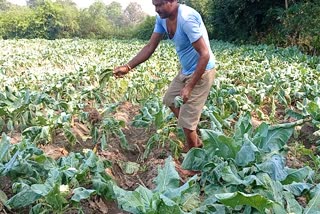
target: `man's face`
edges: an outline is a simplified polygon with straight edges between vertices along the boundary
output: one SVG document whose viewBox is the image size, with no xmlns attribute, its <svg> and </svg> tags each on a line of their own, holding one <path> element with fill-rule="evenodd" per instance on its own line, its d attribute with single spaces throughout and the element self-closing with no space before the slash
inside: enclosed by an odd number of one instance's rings
<svg viewBox="0 0 320 214">
<path fill-rule="evenodd" d="M 155 10 L 159 15 L 162 19 L 167 18 L 171 15 L 173 7 L 172 6 L 173 3 L 171 2 L 169 2 L 165 0 L 152 0 L 153 5 L 155 6 Z"/>
</svg>

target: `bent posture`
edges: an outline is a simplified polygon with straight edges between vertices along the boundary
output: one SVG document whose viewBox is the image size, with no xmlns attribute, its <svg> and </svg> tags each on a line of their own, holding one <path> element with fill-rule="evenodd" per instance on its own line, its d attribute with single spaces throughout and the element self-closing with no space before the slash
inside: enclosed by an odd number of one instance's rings
<svg viewBox="0 0 320 214">
<path fill-rule="evenodd" d="M 164 34 L 167 34 L 168 38 L 174 43 L 182 68 L 170 84 L 163 100 L 164 104 L 169 107 L 178 119 L 178 125 L 183 128 L 186 138 L 187 143 L 186 147 L 186 151 L 193 147 L 201 147 L 202 143 L 197 134 L 197 128 L 202 110 L 214 80 L 215 72 L 215 63 L 213 54 L 209 42 L 207 31 L 201 17 L 197 11 L 183 4 L 179 4 L 177 0 L 152 0 L 153 4 L 157 13 L 156 21 L 154 31 L 147 45 L 143 47 L 139 53 L 125 65 L 120 66 L 114 69 L 114 75 L 117 77 L 122 77 L 126 74 L 133 68 L 145 61 L 152 55 L 163 37 Z M 176 96 L 181 96 L 183 100 L 183 105 L 179 108 L 174 107 L 174 100 Z"/>
</svg>

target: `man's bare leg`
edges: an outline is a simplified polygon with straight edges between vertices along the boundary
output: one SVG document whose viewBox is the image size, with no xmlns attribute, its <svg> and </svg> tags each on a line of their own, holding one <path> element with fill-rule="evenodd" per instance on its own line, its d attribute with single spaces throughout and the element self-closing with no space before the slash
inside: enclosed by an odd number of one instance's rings
<svg viewBox="0 0 320 214">
<path fill-rule="evenodd" d="M 192 147 L 202 147 L 202 142 L 197 134 L 196 130 L 193 131 L 185 128 L 183 128 L 185 136 L 186 136 L 187 144 L 185 148 L 184 149 L 183 148 L 184 152 L 188 152 Z M 188 176 L 192 176 L 199 173 L 200 172 L 190 170 L 186 170 L 181 167 L 181 163 L 179 161 L 175 161 L 176 169 L 182 177 Z M 172 111 L 178 120 L 179 116 L 180 108 L 170 107 L 171 111 Z M 183 180 L 185 179 L 183 178 L 182 178 Z"/>
<path fill-rule="evenodd" d="M 185 150 L 185 152 L 189 151 L 192 147 L 201 147 L 203 146 L 202 142 L 199 137 L 196 131 L 197 130 L 191 130 L 184 128 L 183 128 L 185 136 L 186 136 L 187 144 L 188 144 Z M 179 118 L 180 108 L 170 107 L 169 107 L 176 117 L 177 118 Z"/>
<path fill-rule="evenodd" d="M 184 128 L 183 128 L 186 138 L 187 144 L 184 149 L 184 152 L 188 152 L 191 148 L 196 147 L 202 147 L 202 143 L 197 134 L 196 130 L 191 130 Z M 198 171 L 188 170 L 182 168 L 180 163 L 179 162 L 177 163 L 176 161 L 176 169 L 179 173 L 183 180 L 186 176 L 192 176 L 197 174 L 201 172 Z"/>
<path fill-rule="evenodd" d="M 191 130 L 186 128 L 182 128 L 184 129 L 184 131 L 186 138 L 187 143 L 189 148 L 187 149 L 190 149 L 194 147 L 198 147 L 197 148 L 204 146 L 202 144 L 202 142 L 199 137 L 196 130 Z"/>
</svg>

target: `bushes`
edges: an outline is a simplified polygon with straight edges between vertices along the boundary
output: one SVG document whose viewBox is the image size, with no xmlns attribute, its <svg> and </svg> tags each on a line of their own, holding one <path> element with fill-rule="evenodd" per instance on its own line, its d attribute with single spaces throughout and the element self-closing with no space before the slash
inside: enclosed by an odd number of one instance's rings
<svg viewBox="0 0 320 214">
<path fill-rule="evenodd" d="M 5 39 L 10 38 L 24 38 L 22 37 L 28 38 L 28 33 L 27 33 L 30 29 L 30 27 L 31 23 L 35 16 L 35 15 L 32 11 L 27 9 L 22 11 L 15 9 L 7 11 L 1 13 L 0 20 L 0 36 Z"/>
<path fill-rule="evenodd" d="M 5 6 L 8 4 L 1 4 L 0 13 L 0 38 L 8 39 L 13 38 L 35 38 L 54 39 L 78 37 L 85 38 L 105 39 L 110 38 L 122 38 L 126 39 L 135 37 L 135 27 L 145 15 L 142 11 L 141 6 L 136 3 L 129 4 L 125 11 L 125 17 L 123 16 L 120 3 L 113 3 L 106 5 L 101 1 L 96 1 L 88 8 L 82 10 L 78 10 L 75 4 L 67 0 L 59 0 L 57 1 L 47 0 L 35 1 L 28 1 L 28 6 Z M 135 23 L 128 22 L 128 20 L 135 20 Z M 143 30 L 146 26 L 142 25 Z M 124 18 L 126 18 L 126 23 Z"/>
<path fill-rule="evenodd" d="M 250 43 L 263 43 L 272 44 L 285 47 L 295 45 L 305 52 L 312 54 L 320 54 L 320 2 L 319 0 L 301 0 L 289 1 L 289 7 L 285 9 L 285 1 L 265 0 L 185 0 L 186 4 L 195 8 L 202 16 L 207 28 L 210 38 L 227 41 Z M 88 8 L 79 11 L 75 5 L 66 0 L 59 0 L 54 2 L 51 0 L 29 1 L 34 3 L 29 6 L 21 7 L 13 6 L 5 1 L 1 2 L 0 15 L 0 38 L 43 38 L 50 39 L 80 37 L 83 38 L 120 38 L 125 39 L 136 38 L 146 40 L 150 38 L 154 28 L 155 17 L 146 17 L 142 23 L 140 23 L 142 11 L 138 4 L 129 5 L 126 10 L 122 11 L 120 3 L 113 3 L 106 5 L 102 2 L 97 1 Z"/>
<path fill-rule="evenodd" d="M 141 24 L 137 26 L 135 30 L 134 37 L 139 39 L 146 40 L 150 39 L 151 35 L 153 32 L 155 24 L 155 17 L 148 16 L 145 20 L 145 21 L 141 23 Z"/>
<path fill-rule="evenodd" d="M 280 22 L 276 27 L 272 29 L 268 35 L 263 39 L 267 42 L 275 43 L 284 46 L 290 46 L 294 45 L 298 46 L 301 50 L 310 54 L 316 55 L 320 55 L 320 3 L 312 2 L 307 2 L 305 3 L 298 3 L 293 5 L 286 10 L 278 12 L 278 15 Z"/>
<path fill-rule="evenodd" d="M 310 54 L 320 54 L 320 1 L 316 0 L 312 1 L 300 0 L 293 2 L 289 1 L 289 6 L 286 10 L 284 1 L 264 0 L 266 1 L 252 0 L 215 0 L 210 5 L 211 15 L 209 18 L 209 23 L 212 23 L 213 30 L 212 38 L 228 41 L 241 42 L 266 43 L 281 46 L 298 46 L 301 50 Z"/>
<path fill-rule="evenodd" d="M 77 11 L 67 8 L 63 5 L 57 4 L 50 1 L 45 1 L 41 4 L 34 8 L 24 7 L 13 7 L 12 9 L 0 12 L 0 19 L 1 37 L 5 39 L 10 38 L 39 38 L 52 39 L 68 37 L 75 36 L 79 28 L 77 21 L 78 16 Z"/>
<path fill-rule="evenodd" d="M 213 25 L 213 38 L 230 41 L 252 41 L 256 39 L 256 35 L 260 33 L 265 31 L 268 27 L 273 25 L 275 20 L 267 20 L 267 14 L 269 9 L 275 7 L 280 7 L 281 3 L 277 1 L 267 0 L 263 1 L 255 0 L 247 1 L 249 0 L 215 0 L 211 5 L 211 14 L 210 21 Z"/>
</svg>

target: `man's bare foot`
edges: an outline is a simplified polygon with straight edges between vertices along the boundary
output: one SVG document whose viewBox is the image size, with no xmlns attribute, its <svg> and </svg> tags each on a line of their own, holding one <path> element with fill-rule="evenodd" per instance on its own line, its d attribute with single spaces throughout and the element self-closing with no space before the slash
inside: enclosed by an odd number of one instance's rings
<svg viewBox="0 0 320 214">
<path fill-rule="evenodd" d="M 188 145 L 184 145 L 184 147 L 182 149 L 182 153 L 186 153 L 191 149 Z"/>
<path fill-rule="evenodd" d="M 186 179 L 189 177 L 193 176 L 197 174 L 199 174 L 202 172 L 198 171 L 188 170 L 184 169 L 181 167 L 181 163 L 179 161 L 175 161 L 175 167 L 181 178 L 183 182 L 186 182 Z"/>
<path fill-rule="evenodd" d="M 182 150 L 183 153 L 187 153 L 191 148 L 202 148 L 203 146 L 203 144 L 200 138 L 198 136 L 197 140 L 197 144 L 193 145 L 188 145 L 188 142 L 187 145 L 186 144 Z"/>
<path fill-rule="evenodd" d="M 197 148 L 202 148 L 203 147 L 203 143 L 201 139 L 198 137 L 197 140 Z"/>
</svg>

